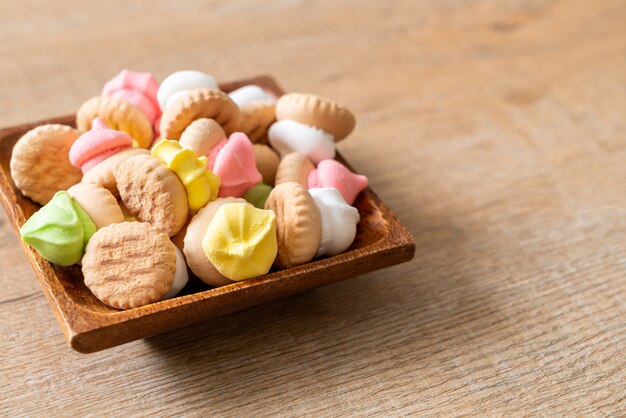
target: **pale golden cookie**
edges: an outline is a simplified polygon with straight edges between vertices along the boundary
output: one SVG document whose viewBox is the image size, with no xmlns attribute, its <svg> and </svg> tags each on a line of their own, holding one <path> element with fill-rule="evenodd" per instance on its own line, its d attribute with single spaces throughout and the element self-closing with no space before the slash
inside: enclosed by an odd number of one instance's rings
<svg viewBox="0 0 626 418">
<path fill-rule="evenodd" d="M 269 127 L 276 121 L 275 104 L 260 100 L 248 102 L 240 108 L 240 123 L 239 130 L 247 135 L 252 143 L 267 143 L 267 134 Z"/>
<path fill-rule="evenodd" d="M 207 257 L 202 247 L 202 241 L 206 233 L 208 227 L 216 212 L 223 204 L 230 203 L 247 203 L 244 199 L 231 197 L 219 198 L 209 203 L 194 216 L 187 227 L 187 231 L 184 238 L 184 246 L 183 250 L 188 266 L 196 276 L 209 285 L 217 287 L 234 283 L 222 275 L 213 265 Z"/>
<path fill-rule="evenodd" d="M 289 93 L 279 98 L 276 104 L 276 116 L 277 120 L 289 119 L 294 120 L 303 124 L 320 128 L 333 135 L 336 142 L 340 141 L 350 134 L 354 128 L 356 122 L 352 113 L 346 108 L 333 101 L 313 94 Z"/>
<path fill-rule="evenodd" d="M 181 145 L 185 148 L 193 150 L 198 156 L 207 156 L 212 148 L 221 140 L 228 137 L 220 125 L 212 119 L 203 118 L 193 121 L 183 132 L 179 141 Z"/>
<path fill-rule="evenodd" d="M 49 124 L 36 127 L 23 135 L 17 142 L 13 148 L 10 163 L 11 175 L 16 186 L 23 194 L 41 205 L 48 203 L 57 191 L 64 190 L 80 181 L 82 174 L 79 169 L 71 165 L 69 158 L 69 148 L 80 135 L 78 131 L 68 126 L 56 124 Z"/>
<path fill-rule="evenodd" d="M 72 197 L 85 211 L 94 223 L 98 230 L 111 224 L 123 222 L 124 218 L 123 212 L 112 193 L 99 185 L 90 183 L 78 183 L 66 190 Z"/>
<path fill-rule="evenodd" d="M 190 215 L 185 225 L 173 236 L 171 237 L 171 241 L 182 251 L 183 251 L 184 245 L 184 238 L 186 234 L 188 226 L 192 218 Z"/>
<path fill-rule="evenodd" d="M 120 197 L 130 212 L 138 221 L 150 223 L 168 235 L 173 236 L 182 228 L 187 220 L 189 210 L 185 188 L 176 175 L 166 167 L 162 161 L 149 155 L 140 155 L 128 159 L 121 164 L 117 170 L 116 177 Z"/>
<path fill-rule="evenodd" d="M 148 150 L 141 148 L 129 148 L 118 152 L 104 160 L 90 169 L 83 175 L 82 182 L 87 183 L 94 183 L 99 185 L 110 191 L 117 199 L 119 196 L 119 192 L 117 188 L 117 183 L 115 179 L 116 172 L 121 163 L 134 156 L 144 154 L 149 154 Z"/>
<path fill-rule="evenodd" d="M 91 237 L 82 260 L 82 269 L 85 284 L 97 298 L 107 305 L 119 309 L 129 309 L 159 301 L 169 290 L 173 284 L 176 266 L 176 254 L 174 248 L 166 235 L 147 223 L 135 222 L 123 222 L 100 229 Z"/>
<path fill-rule="evenodd" d="M 122 211 L 124 218 L 125 221 L 130 222 L 136 222 L 138 221 L 130 212 L 121 199 L 118 199 L 117 202 L 119 206 Z"/>
<path fill-rule="evenodd" d="M 81 131 L 88 131 L 91 127 L 93 119 L 99 117 L 105 121 L 106 125 L 110 128 L 128 133 L 137 143 L 140 148 L 148 148 L 153 141 L 154 137 L 152 125 L 147 117 L 140 109 L 128 102 L 108 96 L 98 96 L 90 99 L 83 103 L 77 112 L 76 117 L 77 128 Z"/>
<path fill-rule="evenodd" d="M 267 145 L 258 144 L 254 144 L 254 152 L 256 165 L 263 178 L 263 182 L 269 185 L 274 185 L 278 166 L 280 162 L 280 158 L 278 154 Z"/>
<path fill-rule="evenodd" d="M 185 129 L 194 121 L 201 118 L 207 118 L 215 120 L 224 130 L 227 135 L 233 133 L 239 127 L 239 110 L 236 104 L 229 98 L 227 94 L 221 91 L 207 88 L 192 90 L 167 107 L 162 116 L 160 124 L 160 131 L 163 138 L 174 140 L 178 140 Z"/>
<path fill-rule="evenodd" d="M 276 215 L 276 229 L 278 245 L 278 252 L 276 263 L 279 267 L 288 268 L 303 264 L 309 261 L 315 256 L 320 244 L 322 228 L 321 217 L 318 207 L 305 186 L 294 182 L 288 182 L 277 185 L 270 194 L 265 204 L 265 209 L 273 210 Z"/>
<path fill-rule="evenodd" d="M 308 188 L 308 175 L 316 168 L 313 164 L 305 155 L 298 153 L 289 153 L 281 160 L 278 166 L 275 178 L 275 183 L 276 185 L 289 182 L 296 182 Z"/>
</svg>

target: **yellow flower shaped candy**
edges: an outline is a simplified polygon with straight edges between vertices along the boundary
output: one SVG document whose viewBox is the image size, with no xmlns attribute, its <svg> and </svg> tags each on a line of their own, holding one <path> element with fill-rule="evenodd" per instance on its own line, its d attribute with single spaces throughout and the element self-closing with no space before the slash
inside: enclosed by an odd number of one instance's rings
<svg viewBox="0 0 626 418">
<path fill-rule="evenodd" d="M 206 168 L 207 159 L 203 156 L 199 157 L 191 150 L 182 147 L 178 141 L 166 140 L 162 140 L 152 149 L 151 154 L 165 163 L 170 170 L 174 172 L 186 188 L 189 206 L 191 210 L 196 211 L 205 206 L 208 202 L 217 198 L 218 192 L 220 185 L 220 178 L 216 175 Z"/>
<path fill-rule="evenodd" d="M 276 216 L 273 211 L 258 209 L 246 203 L 228 203 L 223 205 L 218 209 L 208 227 L 202 242 L 202 247 L 208 259 L 219 272 L 230 280 L 238 281 L 253 278 L 268 273 L 277 255 Z"/>
</svg>

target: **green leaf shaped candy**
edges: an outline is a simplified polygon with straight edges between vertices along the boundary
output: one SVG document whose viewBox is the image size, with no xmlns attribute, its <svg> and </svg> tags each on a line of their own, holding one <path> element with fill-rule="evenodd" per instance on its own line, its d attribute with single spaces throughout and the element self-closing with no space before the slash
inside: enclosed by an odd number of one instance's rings
<svg viewBox="0 0 626 418">
<path fill-rule="evenodd" d="M 55 264 L 66 266 L 78 263 L 82 258 L 87 243 L 96 230 L 96 226 L 80 205 L 76 203 L 66 191 L 59 191 L 54 196 L 51 201 L 35 213 L 31 217 L 20 229 L 22 240 L 32 246 L 46 259 Z"/>
</svg>

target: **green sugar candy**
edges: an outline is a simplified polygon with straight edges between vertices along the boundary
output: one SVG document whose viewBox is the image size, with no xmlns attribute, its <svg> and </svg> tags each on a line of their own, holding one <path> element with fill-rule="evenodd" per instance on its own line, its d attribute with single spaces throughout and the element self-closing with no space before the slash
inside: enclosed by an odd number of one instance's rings
<svg viewBox="0 0 626 418">
<path fill-rule="evenodd" d="M 20 232 L 23 241 L 34 247 L 44 258 L 55 264 L 66 266 L 78 263 L 82 259 L 87 243 L 97 228 L 89 216 L 80 205 L 76 203 L 66 191 L 59 191 L 54 196 L 51 201 L 31 216 L 25 224 L 21 227 Z"/>
<path fill-rule="evenodd" d="M 243 197 L 247 201 L 257 208 L 263 209 L 266 201 L 272 189 L 272 187 L 262 182 L 247 190 Z"/>
</svg>

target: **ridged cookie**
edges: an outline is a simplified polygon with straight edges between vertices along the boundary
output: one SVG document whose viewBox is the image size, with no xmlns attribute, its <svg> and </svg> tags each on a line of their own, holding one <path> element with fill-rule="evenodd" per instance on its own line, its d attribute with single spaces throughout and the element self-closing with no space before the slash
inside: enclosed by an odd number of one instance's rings
<svg viewBox="0 0 626 418">
<path fill-rule="evenodd" d="M 149 154 L 148 150 L 141 148 L 129 148 L 120 151 L 94 166 L 83 175 L 82 182 L 98 184 L 108 190 L 117 198 L 119 197 L 119 192 L 117 188 L 117 183 L 115 177 L 116 172 L 121 163 L 134 156 L 144 154 Z"/>
<path fill-rule="evenodd" d="M 167 139 L 174 140 L 179 140 L 184 130 L 194 121 L 201 118 L 207 118 L 215 120 L 224 130 L 227 136 L 236 131 L 239 125 L 239 110 L 236 104 L 229 98 L 227 94 L 221 91 L 207 88 L 203 88 L 190 91 L 186 94 L 175 101 L 165 109 L 161 119 L 160 126 L 161 136 Z"/>
<path fill-rule="evenodd" d="M 316 168 L 313 164 L 305 155 L 298 153 L 289 153 L 280 162 L 277 169 L 275 180 L 276 185 L 289 182 L 295 182 L 307 187 L 307 181 L 309 174 Z"/>
<path fill-rule="evenodd" d="M 219 198 L 209 203 L 194 216 L 187 227 L 187 231 L 184 238 L 184 246 L 183 250 L 188 266 L 198 278 L 209 285 L 217 287 L 234 283 L 222 275 L 213 265 L 207 257 L 202 247 L 202 241 L 206 233 L 208 227 L 216 212 L 223 204 L 230 203 L 247 203 L 244 199 L 231 197 Z"/>
<path fill-rule="evenodd" d="M 91 219 L 98 229 L 100 229 L 114 223 L 119 223 L 124 221 L 124 215 L 116 199 L 111 192 L 97 184 L 85 183 L 80 182 L 66 190 L 72 197 L 84 210 Z"/>
<path fill-rule="evenodd" d="M 257 101 L 246 102 L 240 109 L 240 121 L 239 130 L 247 135 L 252 143 L 267 143 L 267 133 L 269 128 L 276 120 L 275 105 L 266 101 Z"/>
<path fill-rule="evenodd" d="M 72 165 L 69 160 L 69 148 L 80 135 L 78 131 L 68 126 L 57 124 L 47 124 L 35 128 L 27 132 L 18 140 L 13 149 L 10 164 L 11 174 L 16 186 L 23 194 L 41 205 L 48 203 L 57 191 L 66 189 L 80 181 L 82 174 L 80 170 Z"/>
<path fill-rule="evenodd" d="M 162 161 L 150 155 L 139 155 L 128 159 L 121 164 L 116 173 L 116 180 L 121 199 L 134 217 L 141 222 L 148 222 L 169 236 L 173 236 L 184 226 L 188 216 L 189 210 L 185 188 L 176 175 L 166 167 Z"/>
<path fill-rule="evenodd" d="M 107 305 L 119 309 L 129 309 L 159 301 L 169 290 L 172 286 L 176 269 L 176 255 L 174 247 L 166 235 L 147 223 L 137 222 L 123 222 L 102 228 L 91 237 L 82 260 L 82 269 L 85 284 L 97 298 Z"/>
<path fill-rule="evenodd" d="M 316 254 L 320 244 L 322 229 L 320 212 L 315 202 L 305 186 L 294 182 L 288 182 L 277 185 L 270 194 L 265 204 L 265 209 L 273 210 L 276 215 L 276 229 L 278 245 L 278 254 L 275 263 L 282 268 L 288 268 L 303 264 L 311 260 Z"/>
<path fill-rule="evenodd" d="M 138 220 L 132 215 L 127 207 L 126 207 L 121 199 L 118 199 L 117 202 L 119 206 L 122 211 L 124 218 L 125 221 L 130 222 L 137 222 Z"/>
<path fill-rule="evenodd" d="M 346 108 L 331 100 L 313 94 L 289 93 L 279 98 L 276 104 L 276 116 L 277 120 L 290 119 L 314 127 L 320 128 L 333 135 L 336 142 L 340 141 L 350 134 L 354 128 L 356 122 L 352 113 Z"/>
<path fill-rule="evenodd" d="M 198 156 L 207 156 L 212 148 L 221 140 L 228 137 L 222 128 L 215 120 L 207 118 L 202 118 L 194 121 L 183 131 L 179 141 L 182 147 L 193 150 Z"/>
<path fill-rule="evenodd" d="M 77 128 L 81 131 L 87 131 L 91 129 L 92 121 L 97 117 L 103 119 L 109 128 L 125 132 L 129 134 L 137 143 L 142 148 L 148 148 L 152 144 L 154 137 L 152 126 L 147 116 L 137 107 L 128 102 L 112 97 L 102 96 L 98 96 L 90 99 L 83 103 L 77 112 L 76 117 Z"/>
</svg>

